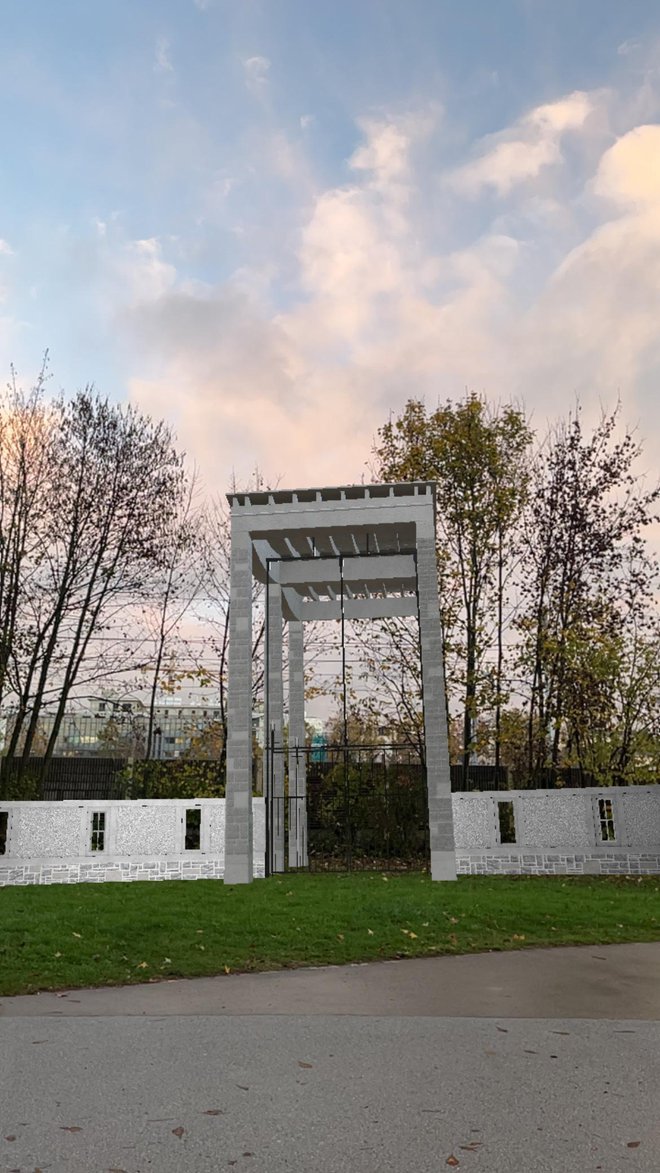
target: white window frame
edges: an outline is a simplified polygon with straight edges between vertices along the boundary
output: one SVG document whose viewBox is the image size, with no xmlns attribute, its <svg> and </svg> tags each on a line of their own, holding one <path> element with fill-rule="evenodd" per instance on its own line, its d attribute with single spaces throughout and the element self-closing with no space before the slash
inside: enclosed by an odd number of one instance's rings
<svg viewBox="0 0 660 1173">
<path fill-rule="evenodd" d="M 617 796 L 613 794 L 599 794 L 593 796 L 593 803 L 592 807 L 595 829 L 596 844 L 604 849 L 610 846 L 621 846 L 624 837 L 620 805 L 617 800 Z M 608 801 L 611 805 L 611 820 L 613 825 L 614 839 L 603 839 L 602 834 L 602 824 L 600 812 L 600 801 Z"/>
<path fill-rule="evenodd" d="M 109 854 L 109 845 L 110 813 L 108 808 L 103 806 L 99 806 L 87 810 L 87 816 L 85 822 L 85 848 L 84 855 L 92 858 L 105 857 Z M 103 834 L 103 849 L 92 850 L 92 839 L 94 815 L 104 815 Z"/>
</svg>

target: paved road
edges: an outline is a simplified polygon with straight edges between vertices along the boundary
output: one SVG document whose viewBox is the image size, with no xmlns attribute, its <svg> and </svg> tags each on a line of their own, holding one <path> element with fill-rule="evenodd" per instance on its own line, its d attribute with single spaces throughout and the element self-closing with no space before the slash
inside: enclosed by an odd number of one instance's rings
<svg viewBox="0 0 660 1173">
<path fill-rule="evenodd" d="M 4 1173 L 110 1173 L 194 1173 L 230 1169 L 238 1173 L 440 1173 L 452 1167 L 463 1173 L 620 1173 L 660 1171 L 660 943 L 440 958 L 173 982 L 131 988 L 0 999 L 0 1170 Z"/>
</svg>

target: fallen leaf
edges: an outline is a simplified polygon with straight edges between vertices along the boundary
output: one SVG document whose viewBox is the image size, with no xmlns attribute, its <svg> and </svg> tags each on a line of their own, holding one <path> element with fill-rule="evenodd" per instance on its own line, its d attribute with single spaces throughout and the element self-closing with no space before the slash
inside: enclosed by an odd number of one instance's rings
<svg viewBox="0 0 660 1173">
<path fill-rule="evenodd" d="M 409 937 L 415 939 L 417 938 L 417 934 L 411 931 L 408 933 Z"/>
<path fill-rule="evenodd" d="M 224 972 L 227 974 L 231 973 L 230 972 L 230 967 L 226 965 L 224 967 Z"/>
<path fill-rule="evenodd" d="M 136 965 L 136 969 L 137 968 L 143 969 L 148 968 L 148 964 L 146 961 L 142 961 Z"/>
<path fill-rule="evenodd" d="M 162 964 L 164 965 L 171 964 L 171 959 L 167 957 L 165 957 L 163 962 Z"/>
<path fill-rule="evenodd" d="M 77 1133 L 82 1131 L 82 1127 L 78 1126 L 60 1126 L 60 1130 L 68 1131 L 72 1133 Z"/>
<path fill-rule="evenodd" d="M 183 1126 L 179 1126 L 172 1130 L 172 1133 L 176 1136 L 180 1138 L 185 1134 L 185 1130 Z"/>
<path fill-rule="evenodd" d="M 201 929 L 199 929 L 195 931 L 197 932 L 195 933 L 201 934 L 205 931 Z"/>
<path fill-rule="evenodd" d="M 245 1157 L 252 1157 L 254 1154 L 252 1152 L 246 1151 L 241 1154 Z"/>
<path fill-rule="evenodd" d="M 32 1045 L 44 1044 L 49 1042 L 49 1040 L 32 1040 Z"/>
<path fill-rule="evenodd" d="M 502 1028 L 501 1026 L 497 1026 L 496 1028 L 499 1032 L 504 1033 L 508 1033 L 508 1028 Z"/>
<path fill-rule="evenodd" d="M 198 947 L 200 950 L 205 951 L 205 947 L 204 945 L 200 943 Z"/>
<path fill-rule="evenodd" d="M 76 932 L 73 932 L 72 935 L 77 938 L 79 939 L 81 938 L 81 934 Z"/>
<path fill-rule="evenodd" d="M 515 940 L 521 940 L 519 941 L 525 940 L 525 935 L 523 934 L 513 934 L 512 939 Z"/>
<path fill-rule="evenodd" d="M 636 1148 L 640 1146 L 641 1142 L 639 1141 L 635 1141 L 631 1142 L 627 1142 L 627 1147 L 630 1148 Z"/>
<path fill-rule="evenodd" d="M 12 1142 L 16 1140 L 16 1136 L 14 1135 L 8 1135 L 4 1136 L 4 1139 L 9 1142 Z"/>
<path fill-rule="evenodd" d="M 298 1066 L 302 1068 L 309 1069 L 313 1068 L 313 1064 L 302 1061 L 298 1061 Z"/>
<path fill-rule="evenodd" d="M 337 936 L 338 939 L 342 941 L 345 939 L 343 934 L 342 933 L 338 933 Z"/>
<path fill-rule="evenodd" d="M 54 955 L 55 958 L 58 958 L 62 956 L 61 952 L 57 951 Z"/>
<path fill-rule="evenodd" d="M 484 1142 L 476 1141 L 476 1140 L 464 1145 L 458 1145 L 461 1150 L 472 1152 L 476 1152 L 478 1148 L 482 1146 Z"/>
<path fill-rule="evenodd" d="M 367 929 L 368 934 L 370 935 L 374 935 L 374 931 L 370 929 Z"/>
<path fill-rule="evenodd" d="M 425 927 L 429 927 L 429 922 L 422 922 L 422 926 Z"/>
<path fill-rule="evenodd" d="M 452 1154 L 447 1158 L 446 1165 L 453 1167 L 458 1167 L 460 1163 L 458 1159 Z"/>
<path fill-rule="evenodd" d="M 236 1086 L 242 1090 L 246 1090 L 245 1091 L 249 1090 L 249 1087 L 244 1085 L 234 1085 Z"/>
<path fill-rule="evenodd" d="M 559 1035 L 570 1036 L 570 1031 L 555 1030 L 551 1030 L 550 1034 L 551 1033 L 554 1033 Z"/>
<path fill-rule="evenodd" d="M 382 878 L 385 881 L 389 881 L 389 877 L 383 875 Z"/>
<path fill-rule="evenodd" d="M 225 1113 L 224 1111 L 219 1109 L 211 1109 L 207 1110 L 204 1110 L 202 1114 L 213 1116 L 217 1116 Z"/>
</svg>

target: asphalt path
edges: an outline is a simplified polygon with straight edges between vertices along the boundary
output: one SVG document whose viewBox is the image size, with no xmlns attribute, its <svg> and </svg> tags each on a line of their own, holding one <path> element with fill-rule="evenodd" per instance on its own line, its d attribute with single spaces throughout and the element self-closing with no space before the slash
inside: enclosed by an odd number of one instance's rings
<svg viewBox="0 0 660 1173">
<path fill-rule="evenodd" d="M 0 1170 L 4 1173 L 194 1173 L 230 1169 L 238 1173 L 401 1173 L 442 1173 L 450 1167 L 464 1173 L 660 1172 L 660 943 L 525 951 L 329 967 L 0 999 Z"/>
</svg>

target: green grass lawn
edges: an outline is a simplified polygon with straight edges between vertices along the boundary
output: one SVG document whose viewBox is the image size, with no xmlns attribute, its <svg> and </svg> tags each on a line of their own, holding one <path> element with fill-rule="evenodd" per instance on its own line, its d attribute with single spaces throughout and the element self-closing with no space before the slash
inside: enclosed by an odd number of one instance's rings
<svg viewBox="0 0 660 1173">
<path fill-rule="evenodd" d="M 660 877 L 556 877 L 460 878 L 456 884 L 432 883 L 427 875 L 363 873 L 348 875 L 290 874 L 236 887 L 206 880 L 10 887 L 0 888 L 0 995 L 79 987 L 135 983 L 174 978 L 334 963 L 567 944 L 660 940 Z"/>
</svg>

